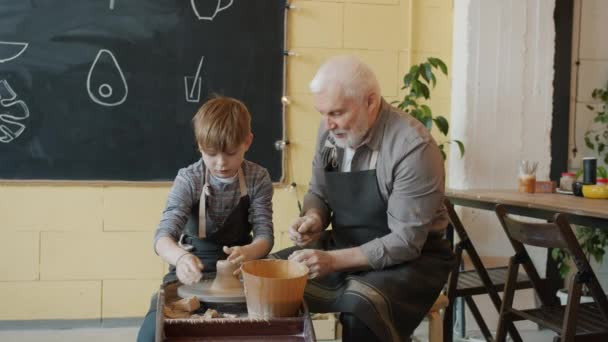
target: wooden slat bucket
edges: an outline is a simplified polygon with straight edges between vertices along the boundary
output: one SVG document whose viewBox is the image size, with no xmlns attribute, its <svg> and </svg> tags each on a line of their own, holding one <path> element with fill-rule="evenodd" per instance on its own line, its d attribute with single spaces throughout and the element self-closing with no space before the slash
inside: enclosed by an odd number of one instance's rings
<svg viewBox="0 0 608 342">
<path fill-rule="evenodd" d="M 291 317 L 297 315 L 298 310 L 302 304 L 304 291 L 306 284 L 308 273 L 308 268 L 304 265 L 293 261 L 285 260 L 278 260 L 262 259 L 245 262 L 242 266 L 243 281 L 248 313 L 249 317 L 256 318 Z"/>
</svg>

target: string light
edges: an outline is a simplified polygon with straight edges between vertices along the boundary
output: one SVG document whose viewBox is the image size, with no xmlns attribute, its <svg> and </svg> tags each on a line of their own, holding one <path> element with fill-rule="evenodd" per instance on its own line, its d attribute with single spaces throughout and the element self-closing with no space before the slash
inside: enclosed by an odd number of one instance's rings
<svg viewBox="0 0 608 342">
<path fill-rule="evenodd" d="M 289 141 L 287 140 L 277 140 L 276 142 L 275 140 L 274 146 L 276 150 L 281 151 L 285 150 L 286 146 L 289 145 Z"/>
<path fill-rule="evenodd" d="M 299 199 L 297 185 L 294 181 L 289 184 L 285 186 L 287 187 L 283 188 L 288 192 L 293 192 L 295 195 L 299 212 L 300 214 L 302 211 L 302 205 Z"/>
</svg>

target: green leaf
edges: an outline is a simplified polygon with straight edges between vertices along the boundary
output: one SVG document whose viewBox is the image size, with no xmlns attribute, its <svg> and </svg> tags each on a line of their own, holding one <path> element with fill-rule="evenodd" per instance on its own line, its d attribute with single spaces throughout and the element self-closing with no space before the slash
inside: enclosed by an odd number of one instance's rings
<svg viewBox="0 0 608 342">
<path fill-rule="evenodd" d="M 560 276 L 565 279 L 565 278 L 568 274 L 570 270 L 570 266 L 567 263 L 563 262 L 565 263 L 561 263 L 559 269 Z"/>
<path fill-rule="evenodd" d="M 419 71 L 419 66 L 417 65 L 412 65 L 410 69 L 409 74 L 411 74 L 413 79 L 417 79 L 417 78 Z"/>
<path fill-rule="evenodd" d="M 425 99 L 429 99 L 430 97 L 430 91 L 427 85 L 422 83 L 419 83 L 420 90 Z"/>
<path fill-rule="evenodd" d="M 433 67 L 438 68 L 437 58 L 430 57 L 426 59 L 428 60 L 428 61 Z"/>
<path fill-rule="evenodd" d="M 425 123 L 424 120 L 423 116 L 421 115 L 421 111 L 418 109 L 413 109 L 410 111 L 410 115 L 411 115 L 415 118 L 420 122 L 423 124 Z"/>
<path fill-rule="evenodd" d="M 444 162 L 447 158 L 446 152 L 442 149 L 440 149 L 440 151 L 442 155 Z"/>
<path fill-rule="evenodd" d="M 459 140 L 454 140 L 457 144 L 459 148 L 460 154 L 460 158 L 462 158 L 464 156 L 465 150 L 464 144 Z"/>
<path fill-rule="evenodd" d="M 584 137 L 585 145 L 589 148 L 593 150 L 595 149 L 595 146 L 594 145 L 588 137 Z"/>
<path fill-rule="evenodd" d="M 598 146 L 597 151 L 598 153 L 602 153 L 604 151 L 605 145 L 604 143 L 599 143 Z"/>
<path fill-rule="evenodd" d="M 416 98 L 421 97 L 420 92 L 420 84 L 421 84 L 418 80 L 414 79 L 411 84 L 411 91 L 410 93 Z"/>
<path fill-rule="evenodd" d="M 423 123 L 428 130 L 430 131 L 432 128 L 433 123 L 433 119 L 430 117 L 426 116 L 422 118 Z"/>
<path fill-rule="evenodd" d="M 416 102 L 413 102 L 410 98 L 406 96 L 399 104 L 401 106 L 406 107 L 411 105 Z"/>
<path fill-rule="evenodd" d="M 562 258 L 561 255 L 561 250 L 558 248 L 553 248 L 551 251 L 551 255 L 553 260 L 558 261 Z"/>
<path fill-rule="evenodd" d="M 434 121 L 438 128 L 441 133 L 446 136 L 448 135 L 449 128 L 449 124 L 446 118 L 442 116 L 438 116 L 434 118 Z"/>
<path fill-rule="evenodd" d="M 448 74 L 448 69 L 446 65 L 441 59 L 437 59 L 437 63 L 442 72 L 447 76 Z"/>
<path fill-rule="evenodd" d="M 431 117 L 432 119 L 432 112 L 430 108 L 426 105 L 422 104 L 420 107 L 425 117 Z"/>
<path fill-rule="evenodd" d="M 413 78 L 412 74 L 409 73 L 404 76 L 403 81 L 404 85 L 403 85 L 402 89 L 404 89 L 410 86 L 411 83 Z"/>
<path fill-rule="evenodd" d="M 429 85 L 431 83 L 431 79 L 433 78 L 432 66 L 428 63 L 424 63 L 424 70 L 423 77 Z"/>
<path fill-rule="evenodd" d="M 590 110 L 594 111 L 596 109 L 594 107 L 590 105 L 586 105 L 586 107 Z"/>
<path fill-rule="evenodd" d="M 431 77 L 432 85 L 433 89 L 436 85 L 436 78 L 434 74 L 432 73 L 431 72 Z"/>
<path fill-rule="evenodd" d="M 598 166 L 597 169 L 597 173 L 600 178 L 608 178 L 608 171 L 602 166 Z"/>
</svg>

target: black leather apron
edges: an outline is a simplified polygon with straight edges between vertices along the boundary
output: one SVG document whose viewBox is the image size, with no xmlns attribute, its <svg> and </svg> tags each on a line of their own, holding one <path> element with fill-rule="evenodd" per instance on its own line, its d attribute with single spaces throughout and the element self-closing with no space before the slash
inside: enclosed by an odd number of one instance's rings
<svg viewBox="0 0 608 342">
<path fill-rule="evenodd" d="M 312 312 L 344 312 L 351 313 L 364 322 L 376 335 L 381 341 L 409 341 L 412 333 L 431 307 L 445 283 L 454 259 L 453 254 L 448 242 L 440 236 L 429 236 L 420 257 L 414 260 L 380 270 L 333 273 L 322 278 L 309 281 L 305 291 L 305 298 Z M 377 182 L 375 166 L 376 151 L 369 170 L 353 172 L 335 172 L 329 164 L 326 170 L 325 175 L 328 203 L 333 212 L 332 221 L 332 230 L 323 233 L 319 247 L 326 250 L 355 247 L 390 233 L 387 220 L 387 204 L 382 197 Z M 278 257 L 285 258 L 298 247 L 277 252 Z"/>
</svg>

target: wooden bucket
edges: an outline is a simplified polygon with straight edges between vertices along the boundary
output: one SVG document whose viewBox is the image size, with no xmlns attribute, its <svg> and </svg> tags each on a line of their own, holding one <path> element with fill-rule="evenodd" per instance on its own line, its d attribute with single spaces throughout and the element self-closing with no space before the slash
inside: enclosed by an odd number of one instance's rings
<svg viewBox="0 0 608 342">
<path fill-rule="evenodd" d="M 243 263 L 242 268 L 242 273 L 244 284 L 244 289 L 247 305 L 248 317 L 257 318 L 290 317 L 296 316 L 302 304 L 304 291 L 309 271 L 305 265 L 293 261 L 285 260 L 261 259 L 263 260 L 255 260 Z"/>
</svg>

